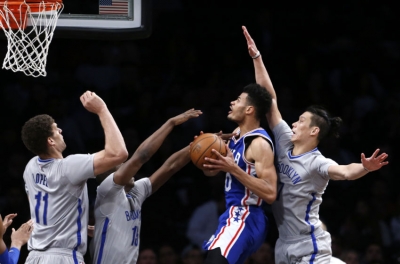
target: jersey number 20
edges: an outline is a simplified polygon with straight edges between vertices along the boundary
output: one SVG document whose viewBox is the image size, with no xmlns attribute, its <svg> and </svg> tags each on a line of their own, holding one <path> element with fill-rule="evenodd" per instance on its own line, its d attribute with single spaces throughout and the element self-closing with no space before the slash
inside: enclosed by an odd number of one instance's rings
<svg viewBox="0 0 400 264">
<path fill-rule="evenodd" d="M 42 198 L 42 192 L 39 191 L 35 196 L 36 202 L 35 211 L 36 219 L 36 223 L 40 224 L 40 219 L 39 214 L 41 203 L 42 199 L 43 200 L 44 204 L 43 217 L 43 225 L 47 225 L 47 217 L 48 199 L 49 195 L 46 192 Z"/>
</svg>

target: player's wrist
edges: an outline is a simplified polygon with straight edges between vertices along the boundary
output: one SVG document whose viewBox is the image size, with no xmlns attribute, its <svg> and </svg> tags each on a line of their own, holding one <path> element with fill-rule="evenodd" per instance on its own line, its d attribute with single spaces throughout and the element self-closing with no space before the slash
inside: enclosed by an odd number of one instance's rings
<svg viewBox="0 0 400 264">
<path fill-rule="evenodd" d="M 22 246 L 26 243 L 24 243 L 21 241 L 12 241 L 10 248 L 18 248 L 16 249 L 21 250 Z"/>
<path fill-rule="evenodd" d="M 371 170 L 370 170 L 364 166 L 363 165 L 363 169 L 368 173 L 373 171 Z"/>
<path fill-rule="evenodd" d="M 250 57 L 252 57 L 252 59 L 256 59 L 260 57 L 261 55 L 260 51 L 257 51 L 255 55 Z"/>
</svg>

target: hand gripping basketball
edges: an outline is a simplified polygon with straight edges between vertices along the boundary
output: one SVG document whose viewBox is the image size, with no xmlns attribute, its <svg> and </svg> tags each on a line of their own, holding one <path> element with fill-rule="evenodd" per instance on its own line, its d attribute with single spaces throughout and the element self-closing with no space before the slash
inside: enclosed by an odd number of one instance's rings
<svg viewBox="0 0 400 264">
<path fill-rule="evenodd" d="M 193 163 L 198 168 L 203 170 L 204 168 L 203 164 L 207 162 L 205 158 L 217 158 L 217 154 L 211 150 L 215 149 L 221 156 L 226 156 L 227 152 L 225 142 L 218 136 L 214 134 L 210 133 L 204 133 L 197 136 L 190 146 L 190 156 Z"/>
</svg>

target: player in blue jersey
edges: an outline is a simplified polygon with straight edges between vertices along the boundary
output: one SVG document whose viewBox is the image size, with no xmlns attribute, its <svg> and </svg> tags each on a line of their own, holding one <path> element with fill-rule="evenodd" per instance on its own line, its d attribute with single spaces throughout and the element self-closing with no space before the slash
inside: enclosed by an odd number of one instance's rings
<svg viewBox="0 0 400 264">
<path fill-rule="evenodd" d="M 38 263 L 47 264 L 61 263 L 66 264 L 76 264 L 85 262 L 83 258 L 87 248 L 88 200 L 88 194 L 86 184 L 87 179 L 92 178 L 109 170 L 125 161 L 128 155 L 123 137 L 106 105 L 102 99 L 93 92 L 87 91 L 80 98 L 83 105 L 88 111 L 96 114 L 99 118 L 105 134 L 105 145 L 103 150 L 93 154 L 80 154 L 70 155 L 64 158 L 63 153 L 66 147 L 62 134 L 62 130 L 58 128 L 53 118 L 48 115 L 39 115 L 27 120 L 22 129 L 22 140 L 26 147 L 36 155 L 27 164 L 23 175 L 29 200 L 31 216 L 34 221 L 35 230 L 28 242 L 29 255 L 25 263 L 34 264 Z"/>
<path fill-rule="evenodd" d="M 322 195 L 330 180 L 353 180 L 363 177 L 368 173 L 379 169 L 383 166 L 389 164 L 386 160 L 388 156 L 385 152 L 379 155 L 379 148 L 368 159 L 361 153 L 361 163 L 355 163 L 347 165 L 339 165 L 332 160 L 324 157 L 318 150 L 318 144 L 325 136 L 336 135 L 341 122 L 339 117 L 331 117 L 324 108 L 312 106 L 307 108 L 305 112 L 300 115 L 299 120 L 294 123 L 291 129 L 283 119 L 277 105 L 277 97 L 273 86 L 256 45 L 244 26 L 243 31 L 246 38 L 249 54 L 253 59 L 257 83 L 265 87 L 272 96 L 272 104 L 271 109 L 267 116 L 268 123 L 275 136 L 276 156 L 276 161 L 279 179 L 278 196 L 272 206 L 274 217 L 276 221 L 279 233 L 279 238 L 275 247 L 275 260 L 277 264 L 308 263 L 329 264 L 331 260 L 331 241 L 330 234 L 322 229 L 319 217 L 319 208 L 322 201 Z"/>
<path fill-rule="evenodd" d="M 208 176 L 213 176 L 220 171 L 226 172 L 225 181 L 225 187 L 226 211 L 220 216 L 218 229 L 205 244 L 204 249 L 208 250 L 205 263 L 217 264 L 222 263 L 238 264 L 242 263 L 254 252 L 259 248 L 266 238 L 268 221 L 261 206 L 264 201 L 270 204 L 275 200 L 277 188 L 277 176 L 274 164 L 274 147 L 270 137 L 266 131 L 260 127 L 260 120 L 265 117 L 271 104 L 271 96 L 264 87 L 257 84 L 250 84 L 245 87 L 239 97 L 231 103 L 228 119 L 237 123 L 238 127 L 232 132 L 237 135 L 230 139 L 227 146 L 228 150 L 226 158 L 213 150 L 218 155 L 218 159 L 206 159 L 211 163 L 205 166 L 204 172 Z"/>
<path fill-rule="evenodd" d="M 11 242 L 10 250 L 8 251 L 3 239 L 3 236 L 6 231 L 7 226 L 10 224 L 10 221 L 3 223 L 3 220 L 0 214 L 0 264 L 17 264 L 20 254 L 21 247 L 26 244 L 33 230 L 33 221 L 31 220 L 21 225 L 21 227 L 17 230 L 12 229 Z"/>
</svg>

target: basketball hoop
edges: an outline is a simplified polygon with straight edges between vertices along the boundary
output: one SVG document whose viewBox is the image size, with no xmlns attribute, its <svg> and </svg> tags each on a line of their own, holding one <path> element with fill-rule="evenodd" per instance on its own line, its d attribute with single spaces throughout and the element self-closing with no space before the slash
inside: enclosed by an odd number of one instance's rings
<svg viewBox="0 0 400 264">
<path fill-rule="evenodd" d="M 28 76 L 38 77 L 47 75 L 45 68 L 47 60 L 48 51 L 59 16 L 62 12 L 63 6 L 62 0 L 28 0 L 0 1 L 0 26 L 3 30 L 8 40 L 8 50 L 3 62 L 3 68 L 10 69 L 15 72 L 22 71 Z"/>
</svg>

